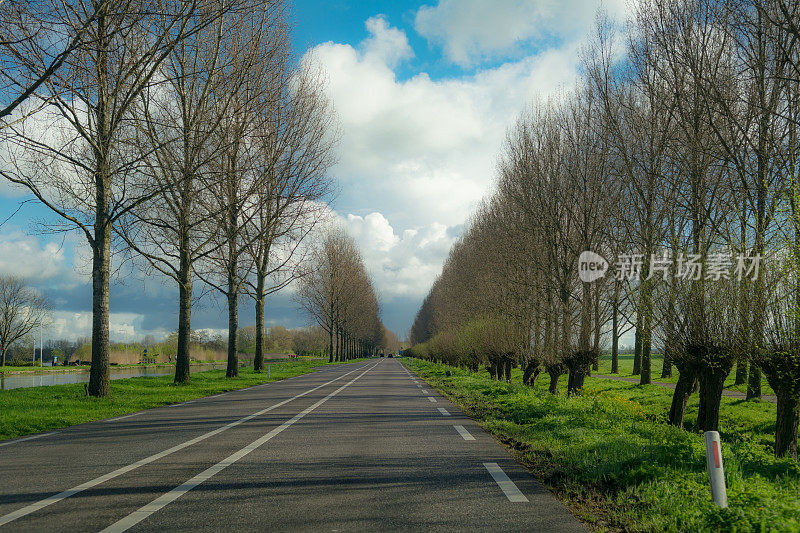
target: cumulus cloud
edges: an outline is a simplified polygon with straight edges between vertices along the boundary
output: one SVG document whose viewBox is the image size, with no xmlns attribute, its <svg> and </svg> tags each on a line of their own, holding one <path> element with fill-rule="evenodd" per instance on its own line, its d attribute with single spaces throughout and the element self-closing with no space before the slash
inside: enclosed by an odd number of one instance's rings
<svg viewBox="0 0 800 533">
<path fill-rule="evenodd" d="M 49 242 L 43 243 L 35 237 L 28 235 L 17 229 L 10 227 L 0 233 L 0 275 L 8 275 L 22 277 L 29 281 L 38 283 L 55 279 L 62 279 L 69 271 L 69 262 L 65 259 L 64 248 L 60 242 Z"/>
<path fill-rule="evenodd" d="M 359 46 L 331 43 L 318 44 L 310 53 L 328 74 L 327 92 L 335 107 L 342 126 L 339 164 L 331 171 L 343 185 L 339 209 L 361 215 L 379 211 L 401 229 L 440 223 L 448 226 L 461 223 L 490 188 L 496 160 L 506 131 L 522 108 L 537 95 L 549 95 L 572 83 L 576 75 L 576 44 L 557 49 L 464 77 L 433 80 L 425 72 L 405 80 L 398 79 L 391 65 L 369 53 L 375 33 Z M 382 39 L 382 57 L 397 57 L 386 49 L 406 50 L 406 39 Z M 401 30 L 387 26 L 385 19 L 377 19 L 380 31 L 397 35 Z"/>
<path fill-rule="evenodd" d="M 591 29 L 596 14 L 601 7 L 614 18 L 625 18 L 629 0 L 504 0 L 488 2 L 482 0 L 440 0 L 436 6 L 422 6 L 417 12 L 415 18 L 415 30 L 430 42 L 442 47 L 445 55 L 450 61 L 464 67 L 479 64 L 482 60 L 494 58 L 501 54 L 512 53 L 524 43 L 549 39 L 559 41 L 580 39 Z"/>
<path fill-rule="evenodd" d="M 396 73 L 398 64 L 412 55 L 403 31 L 390 25 L 384 17 L 375 17 L 365 23 L 370 36 L 359 44 L 321 43 L 308 54 L 327 71 L 328 82 L 326 90 L 338 114 L 342 130 L 339 162 L 331 172 L 340 181 L 339 219 L 358 242 L 391 321 L 389 325 L 400 332 L 412 321 L 414 312 L 435 279 L 463 223 L 482 198 L 491 190 L 495 175 L 495 164 L 508 128 L 513 124 L 522 109 L 536 98 L 547 98 L 572 86 L 577 78 L 580 40 L 573 40 L 539 53 L 464 75 L 434 79 L 424 72 L 402 80 Z"/>
<path fill-rule="evenodd" d="M 426 294 L 435 278 L 441 270 L 442 263 L 457 236 L 457 232 L 442 224 L 436 223 L 421 228 L 409 229 L 397 234 L 391 224 L 381 213 L 373 212 L 363 217 L 349 214 L 343 224 L 359 245 L 367 267 L 380 291 L 381 296 L 385 298 L 402 297 L 422 298 Z"/>
<path fill-rule="evenodd" d="M 402 61 L 412 58 L 414 54 L 405 33 L 395 28 L 391 27 L 383 16 L 376 16 L 368 19 L 365 24 L 366 28 L 370 35 L 362 44 L 364 56 L 370 60 L 381 62 L 390 67 L 394 67 Z"/>
</svg>

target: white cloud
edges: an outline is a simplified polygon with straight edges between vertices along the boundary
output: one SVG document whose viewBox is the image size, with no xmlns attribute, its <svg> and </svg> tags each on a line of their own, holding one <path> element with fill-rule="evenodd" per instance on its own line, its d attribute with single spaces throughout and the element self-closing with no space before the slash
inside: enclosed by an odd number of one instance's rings
<svg viewBox="0 0 800 533">
<path fill-rule="evenodd" d="M 327 42 L 312 49 L 313 59 L 327 71 L 328 79 L 327 91 L 338 114 L 343 134 L 339 149 L 340 159 L 332 173 L 341 184 L 343 202 L 341 222 L 358 242 L 368 268 L 384 301 L 416 299 L 421 301 L 440 272 L 450 248 L 469 214 L 492 187 L 496 163 L 508 128 L 513 125 L 520 111 L 535 98 L 545 98 L 573 85 L 577 77 L 579 41 L 571 41 L 556 48 L 469 75 L 435 80 L 423 72 L 408 79 L 398 79 L 394 69 L 400 60 L 409 57 L 408 42 L 400 30 L 390 27 L 384 18 L 376 18 L 366 23 L 371 36 L 357 46 Z"/>
<path fill-rule="evenodd" d="M 462 66 L 469 66 L 505 53 L 513 52 L 523 43 L 539 40 L 553 39 L 558 41 L 579 39 L 591 30 L 598 9 L 602 7 L 614 18 L 624 18 L 627 13 L 628 0 L 500 0 L 489 2 L 482 0 L 440 0 L 436 6 L 422 6 L 416 13 L 415 30 L 430 42 L 441 46 L 446 57 L 452 62 Z"/>
<path fill-rule="evenodd" d="M 57 310 L 52 312 L 50 322 L 44 329 L 45 342 L 49 339 L 65 339 L 73 341 L 81 337 L 91 337 L 92 323 L 92 312 L 61 311 Z M 165 337 L 175 328 L 164 327 L 152 329 L 146 329 L 141 327 L 146 317 L 142 314 L 127 312 L 112 312 L 109 316 L 109 334 L 112 342 L 132 342 L 139 341 L 147 334 L 153 335 L 157 340 Z M 228 335 L 225 329 L 223 335 Z"/>
<path fill-rule="evenodd" d="M 365 24 L 370 36 L 362 44 L 364 56 L 370 60 L 381 62 L 391 67 L 395 66 L 404 60 L 412 58 L 414 55 L 405 33 L 395 28 L 390 27 L 384 16 L 376 16 L 368 19 Z"/>
<path fill-rule="evenodd" d="M 381 213 L 374 212 L 362 217 L 357 215 L 349 214 L 343 224 L 351 236 L 356 240 L 362 253 L 368 270 L 383 297 L 408 296 L 422 298 L 426 294 L 442 267 L 442 263 L 455 239 L 453 231 L 448 231 L 448 227 L 442 224 L 435 223 L 425 227 L 405 230 L 400 235 L 396 234 L 390 223 Z"/>
<path fill-rule="evenodd" d="M 59 278 L 67 274 L 70 267 L 64 255 L 64 247 L 58 242 L 48 242 L 43 244 L 36 238 L 16 229 L 8 228 L 0 233 L 0 275 L 11 275 L 25 278 L 28 282 L 40 282 Z"/>
<path fill-rule="evenodd" d="M 363 208 L 362 214 L 378 210 L 402 229 L 439 223 L 448 226 L 462 223 L 471 210 L 490 188 L 505 133 L 520 111 L 534 96 L 551 94 L 575 81 L 577 65 L 577 45 L 573 44 L 462 78 L 434 80 L 423 72 L 407 80 L 398 80 L 390 64 L 369 55 L 367 46 L 356 47 L 326 42 L 310 52 L 328 74 L 328 93 L 340 118 L 343 135 L 339 151 L 340 161 L 331 173 L 341 181 L 344 197 L 351 203 L 344 208 L 351 212 Z M 406 40 L 393 39 L 387 42 L 404 50 Z M 383 30 L 399 33 L 380 19 Z"/>
</svg>

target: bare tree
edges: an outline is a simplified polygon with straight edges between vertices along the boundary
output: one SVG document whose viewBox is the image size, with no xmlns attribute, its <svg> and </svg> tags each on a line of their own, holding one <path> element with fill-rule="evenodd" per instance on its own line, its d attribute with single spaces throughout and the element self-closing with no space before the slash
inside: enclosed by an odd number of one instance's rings
<svg viewBox="0 0 800 533">
<path fill-rule="evenodd" d="M 63 64 L 71 53 L 90 44 L 89 28 L 97 16 L 106 6 L 109 0 L 94 3 L 78 15 L 68 15 L 68 11 L 72 11 L 71 2 L 64 0 L 52 0 L 41 2 L 29 0 L 6 0 L 0 4 L 0 96 L 0 121 L 8 121 L 7 117 L 20 110 L 22 105 L 37 98 L 32 98 Z M 42 102 L 38 102 L 19 115 L 31 114 Z M 6 122 L 0 122 L 1 128 Z"/>
<path fill-rule="evenodd" d="M 128 245 L 145 259 L 149 267 L 173 279 L 178 284 L 179 296 L 175 382 L 180 384 L 189 380 L 190 365 L 189 352 L 194 264 L 213 252 L 217 228 L 215 222 L 220 208 L 207 193 L 219 175 L 211 170 L 211 162 L 223 152 L 225 145 L 220 142 L 217 134 L 223 120 L 232 109 L 238 87 L 246 77 L 246 72 L 233 68 L 235 64 L 248 65 L 235 55 L 243 52 L 234 47 L 233 35 L 242 31 L 235 17 L 219 17 L 215 22 L 183 40 L 165 60 L 162 71 L 165 82 L 143 91 L 137 109 L 142 125 L 138 130 L 137 148 L 144 154 L 142 168 L 160 191 L 158 195 L 128 211 L 116 229 Z M 217 92 L 218 87 L 226 87 L 233 90 Z"/>
<path fill-rule="evenodd" d="M 5 366 L 7 352 L 10 346 L 44 324 L 48 319 L 51 306 L 47 299 L 31 288 L 20 278 L 2 275 L 0 279 L 0 366 Z"/>
<path fill-rule="evenodd" d="M 319 245 L 313 252 L 306 263 L 307 273 L 302 277 L 296 299 L 311 319 L 328 334 L 328 351 L 329 361 L 349 359 L 359 354 L 368 355 L 386 343 L 379 315 L 379 304 L 373 286 L 355 242 L 343 230 L 334 228 L 328 231 Z"/>
<path fill-rule="evenodd" d="M 225 296 L 228 310 L 228 357 L 226 377 L 238 376 L 238 361 L 237 342 L 239 297 L 254 266 L 252 257 L 248 252 L 255 236 L 246 232 L 247 227 L 263 207 L 259 192 L 262 167 L 259 138 L 268 129 L 266 109 L 276 105 L 274 87 L 284 81 L 284 54 L 289 41 L 281 8 L 276 11 L 262 10 L 242 21 L 238 32 L 231 36 L 234 61 L 229 68 L 242 78 L 232 86 L 227 86 L 222 90 L 231 93 L 232 102 L 216 133 L 216 142 L 223 146 L 221 154 L 209 164 L 210 171 L 218 176 L 208 189 L 212 199 L 219 207 L 215 214 L 213 223 L 217 228 L 211 254 L 197 266 L 198 276 Z"/>
<path fill-rule="evenodd" d="M 265 300 L 268 295 L 278 291 L 298 278 L 303 271 L 297 266 L 302 262 L 305 249 L 300 246 L 326 213 L 322 202 L 332 189 L 327 173 L 334 161 L 335 133 L 332 123 L 332 113 L 329 102 L 323 93 L 321 74 L 308 65 L 295 69 L 290 69 L 289 58 L 284 58 L 282 68 L 278 71 L 269 104 L 263 107 L 264 118 L 260 123 L 262 130 L 255 133 L 256 183 L 253 195 L 255 212 L 243 229 L 248 251 L 253 263 L 253 275 L 245 279 L 246 288 L 255 301 L 256 333 L 254 369 L 260 371 L 263 365 L 263 328 Z"/>
<path fill-rule="evenodd" d="M 87 44 L 67 55 L 60 67 L 47 78 L 38 97 L 44 104 L 43 109 L 7 130 L 13 160 L 7 166 L 14 165 L 15 170 L 3 170 L 2 175 L 14 183 L 25 187 L 42 203 L 64 220 L 63 229 L 77 229 L 85 235 L 93 254 L 92 272 L 93 284 L 92 362 L 88 392 L 95 396 L 106 396 L 110 393 L 108 332 L 110 267 L 112 244 L 112 228 L 126 212 L 158 194 L 163 189 L 137 170 L 142 158 L 129 141 L 132 137 L 135 105 L 144 90 L 159 80 L 162 63 L 185 38 L 205 27 L 220 14 L 216 4 L 202 1 L 140 3 L 133 0 L 110 2 L 97 0 L 72 6 L 61 13 L 59 23 L 74 28 L 86 24 L 83 31 Z"/>
</svg>

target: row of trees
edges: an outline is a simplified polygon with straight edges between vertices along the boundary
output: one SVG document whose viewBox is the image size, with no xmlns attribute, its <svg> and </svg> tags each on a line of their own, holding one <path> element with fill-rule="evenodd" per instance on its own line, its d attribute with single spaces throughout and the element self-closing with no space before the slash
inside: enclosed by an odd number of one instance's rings
<svg viewBox="0 0 800 533">
<path fill-rule="evenodd" d="M 597 37 L 585 53 L 582 76 L 575 89 L 548 101 L 531 104 L 508 134 L 500 160 L 497 192 L 478 210 L 421 307 L 411 331 L 415 354 L 470 366 L 487 363 L 495 376 L 510 378 L 510 365 L 523 363 L 526 383 L 546 370 L 555 394 L 560 376 L 567 372 L 569 393 L 579 392 L 592 365 L 596 370 L 601 349 L 610 341 L 613 372 L 617 372 L 618 338 L 635 327 L 637 371 L 643 384 L 652 382 L 651 349 L 660 348 L 664 354 L 663 377 L 680 372 L 668 420 L 682 427 L 687 400 L 699 384 L 700 406 L 696 428 L 717 430 L 723 383 L 736 364 L 738 381 L 749 381 L 748 398 L 760 397 L 762 371 L 778 397 L 775 453 L 796 456 L 800 393 L 800 222 L 798 206 L 798 171 L 800 160 L 800 6 L 787 0 L 646 0 L 638 3 L 621 43 L 617 29 L 600 16 Z"/>
<path fill-rule="evenodd" d="M 362 257 L 354 240 L 341 229 L 331 229 L 317 248 L 313 251 L 310 260 L 310 271 L 301 280 L 297 299 L 310 318 L 328 335 L 328 361 L 341 361 L 360 356 L 375 355 L 379 349 L 385 347 L 389 339 L 387 332 L 380 319 L 379 302 Z"/>
<path fill-rule="evenodd" d="M 287 7 L 283 0 L 184 1 L 114 0 L 28 2 L 8 0 L 0 6 L 4 90 L 0 175 L 25 189 L 63 221 L 50 229 L 81 231 L 92 251 L 93 320 L 90 395 L 109 395 L 109 287 L 112 253 L 119 252 L 172 279 L 179 289 L 176 382 L 188 381 L 192 301 L 195 276 L 227 299 L 229 319 L 227 376 L 238 375 L 237 343 L 239 295 L 248 294 L 256 304 L 256 370 L 261 370 L 264 348 L 263 324 L 265 297 L 296 280 L 304 253 L 300 245 L 319 221 L 332 185 L 326 174 L 333 162 L 337 134 L 330 106 L 322 91 L 322 74 L 310 64 L 301 64 L 292 52 Z"/>
</svg>

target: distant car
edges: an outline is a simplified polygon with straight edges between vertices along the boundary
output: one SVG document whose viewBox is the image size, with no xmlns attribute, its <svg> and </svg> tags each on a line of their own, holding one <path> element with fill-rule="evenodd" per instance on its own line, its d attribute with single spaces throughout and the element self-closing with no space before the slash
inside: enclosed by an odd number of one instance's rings
<svg viewBox="0 0 800 533">
<path fill-rule="evenodd" d="M 383 352 L 382 354 L 381 352 L 380 357 L 383 358 L 384 356 Z"/>
<path fill-rule="evenodd" d="M 392 358 L 393 356 L 392 352 L 391 354 L 390 352 L 388 355 L 389 358 Z"/>
</svg>

